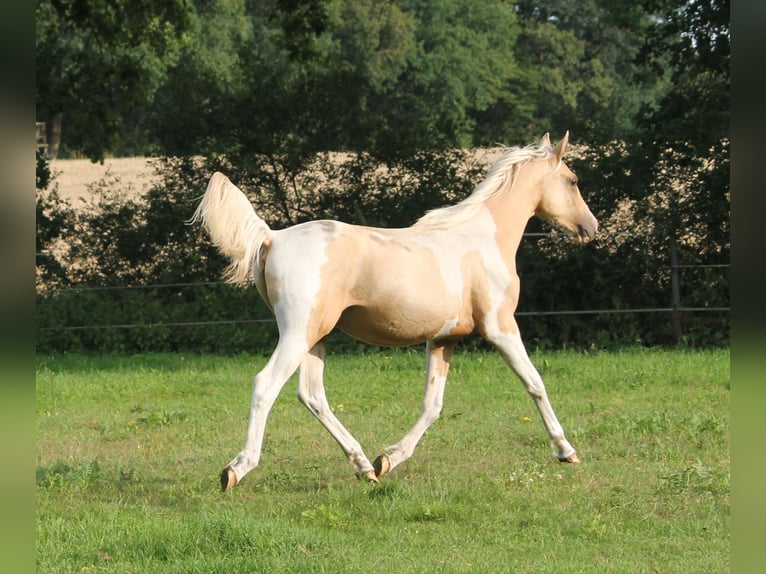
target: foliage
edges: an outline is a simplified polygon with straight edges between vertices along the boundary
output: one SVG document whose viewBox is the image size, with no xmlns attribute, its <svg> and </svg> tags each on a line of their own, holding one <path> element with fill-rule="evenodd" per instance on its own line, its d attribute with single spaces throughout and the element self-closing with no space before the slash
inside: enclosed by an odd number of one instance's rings
<svg viewBox="0 0 766 574">
<path fill-rule="evenodd" d="M 662 75 L 648 73 L 635 59 L 651 11 L 629 3 L 592 0 L 574 6 L 570 2 L 510 3 L 503 0 L 414 2 L 410 0 L 255 0 L 233 0 L 99 3 L 91 0 L 37 1 L 37 119 L 51 121 L 56 114 L 64 114 L 63 140 L 67 151 L 98 159 L 109 153 L 188 155 L 272 153 L 306 157 L 317 151 L 371 151 L 386 157 L 411 154 L 420 149 L 486 146 L 538 138 L 542 132 L 572 130 L 582 141 L 601 142 L 629 132 L 637 106 L 654 104 L 663 93 Z M 641 82 L 627 81 L 640 70 Z"/>
<path fill-rule="evenodd" d="M 368 150 L 385 157 L 406 156 L 420 149 L 458 147 L 473 143 L 471 110 L 481 111 L 505 93 L 504 81 L 516 70 L 510 40 L 518 28 L 511 13 L 498 1 L 481 3 L 481 9 L 471 2 L 442 2 L 425 7 L 420 3 L 334 0 L 325 4 L 313 23 L 290 28 L 288 33 L 273 24 L 293 26 L 279 7 L 264 1 L 246 15 L 252 30 L 234 41 L 234 35 L 223 33 L 224 43 L 238 57 L 223 60 L 223 69 L 232 73 L 223 83 L 212 80 L 218 58 L 206 57 L 211 37 L 217 37 L 240 20 L 211 12 L 211 17 L 200 21 L 198 34 L 202 41 L 190 45 L 170 73 L 174 79 L 162 92 L 155 115 L 156 137 L 167 154 L 200 154 L 223 153 L 245 159 L 251 154 L 288 155 L 294 163 L 321 151 Z"/>
<path fill-rule="evenodd" d="M 484 171 L 467 149 L 502 142 L 517 145 L 571 129 L 578 148 L 568 160 L 603 231 L 598 241 L 581 250 L 556 239 L 524 241 L 518 257 L 522 278 L 522 328 L 536 346 L 607 346 L 630 342 L 661 344 L 680 342 L 677 333 L 655 314 L 547 316 L 524 319 L 523 312 L 580 309 L 666 308 L 673 304 L 669 249 L 673 243 L 684 268 L 680 292 L 682 307 L 729 307 L 727 268 L 730 252 L 728 107 L 729 102 L 729 1 L 679 2 L 671 0 L 565 2 L 439 2 L 320 0 L 218 0 L 185 4 L 186 14 L 164 39 L 157 39 L 151 21 L 181 4 L 160 3 L 135 16 L 113 41 L 125 46 L 164 46 L 169 51 L 161 69 L 142 59 L 153 79 L 133 102 L 144 108 L 148 137 L 170 156 L 158 165 L 164 181 L 139 201 L 112 192 L 116 182 L 101 182 L 85 210 L 72 211 L 52 190 L 38 191 L 38 271 L 41 312 L 49 329 L 100 322 L 54 310 L 58 287 L 104 287 L 215 282 L 224 263 L 201 233 L 185 224 L 212 171 L 219 168 L 249 194 L 254 206 L 276 228 L 321 217 L 379 226 L 407 226 L 426 211 L 463 198 Z M 91 2 L 43 2 L 38 2 L 38 51 L 74 58 L 77 46 L 100 39 L 127 3 L 105 8 Z M 711 312 L 681 316 L 687 344 L 718 345 L 728 342 L 728 314 Z M 160 304 L 112 305 L 147 313 L 146 323 L 156 323 L 181 299 L 191 306 L 185 317 L 204 317 L 209 300 L 168 286 L 160 294 L 146 289 Z M 39 94 L 81 85 L 51 71 L 57 69 L 47 56 L 40 58 Z M 110 124 L 101 113 L 89 116 L 102 123 L 90 149 L 98 157 Z M 105 65 L 94 53 L 83 61 L 92 68 L 62 68 L 86 73 Z M 80 30 L 88 10 L 103 10 L 92 29 Z M 44 163 L 38 171 L 38 189 L 47 185 Z M 166 348 L 185 348 L 180 332 Z M 44 336 L 45 345 L 55 345 L 56 336 Z M 528 231 L 547 231 L 535 221 Z"/>
<path fill-rule="evenodd" d="M 253 35 L 266 33 L 258 21 L 247 19 L 245 3 L 241 0 L 215 0 L 210 2 L 198 2 L 190 22 L 192 40 L 183 45 L 176 61 L 169 66 L 168 80 L 160 86 L 147 116 L 147 127 L 162 153 L 177 156 L 205 154 L 216 148 L 218 138 L 235 138 L 240 130 L 233 131 L 228 118 L 236 112 L 254 114 L 252 103 L 240 109 L 232 108 L 237 93 L 247 93 L 247 86 L 243 86 L 243 76 L 248 68 L 257 67 L 257 60 L 244 54 L 245 48 Z M 257 91 L 250 96 L 256 100 L 259 95 Z"/>
<path fill-rule="evenodd" d="M 663 17 L 647 40 L 644 52 L 646 58 L 654 64 L 666 52 L 672 54 L 671 89 L 654 109 L 645 109 L 639 117 L 641 128 L 635 135 L 641 139 L 634 161 L 636 171 L 651 177 L 639 199 L 638 216 L 651 221 L 659 232 L 677 239 L 687 247 L 690 257 L 695 251 L 702 263 L 728 263 L 730 253 L 729 194 L 730 163 L 729 156 L 729 93 L 730 75 L 729 0 L 708 0 L 685 4 L 680 11 L 672 3 L 654 2 Z"/>
<path fill-rule="evenodd" d="M 45 156 L 38 151 L 36 165 L 36 268 L 39 281 L 48 286 L 57 286 L 66 275 L 66 269 L 52 251 L 60 240 L 64 241 L 72 232 L 74 213 L 70 205 L 61 198 L 55 188 L 48 191 L 52 176 L 49 164 Z"/>
<path fill-rule="evenodd" d="M 323 156 L 323 162 L 316 168 L 318 172 L 327 176 L 328 183 L 318 185 L 309 208 L 312 216 L 338 219 L 356 224 L 381 227 L 406 227 L 411 225 L 428 210 L 455 203 L 470 194 L 476 184 L 484 175 L 485 168 L 472 154 L 456 150 L 448 151 L 422 150 L 409 157 L 403 157 L 392 163 L 382 164 L 369 154 L 356 155 L 339 164 L 332 161 L 331 156 Z"/>
<path fill-rule="evenodd" d="M 728 263 L 730 259 L 729 56 L 728 0 L 696 2 L 649 1 L 642 3 L 643 9 L 654 16 L 646 30 L 645 40 L 636 57 L 636 74 L 665 74 L 670 89 L 653 105 L 644 105 L 635 116 L 635 129 L 625 135 L 622 142 L 590 146 L 581 160 L 572 163 L 583 181 L 598 182 L 601 188 L 591 199 L 596 212 L 613 213 L 615 222 L 622 220 L 622 229 L 635 232 L 616 241 L 626 269 L 633 269 L 635 278 L 627 284 L 648 292 L 671 288 L 667 269 L 655 276 L 657 261 L 670 265 L 669 247 L 676 243 L 680 265 L 704 267 L 682 270 L 682 285 L 705 285 L 705 294 L 697 287 L 681 290 L 681 304 L 692 307 L 729 307 Z M 693 324 L 684 324 L 683 329 L 692 340 L 704 329 L 712 339 L 728 342 L 728 319 L 718 322 L 713 314 L 706 314 Z"/>
<path fill-rule="evenodd" d="M 157 89 L 166 80 L 167 68 L 175 59 L 179 45 L 184 42 L 189 20 L 186 0 L 125 0 L 105 2 L 98 0 L 36 0 L 36 88 L 38 119 L 53 124 L 65 115 L 66 128 L 64 144 L 72 150 L 80 152 L 95 160 L 103 159 L 105 152 L 131 151 L 129 147 L 146 145 L 141 130 L 142 116 Z"/>
<path fill-rule="evenodd" d="M 404 156 L 424 147 L 469 147 L 477 144 L 476 118 L 500 100 L 510 105 L 523 99 L 520 94 L 507 91 L 508 84 L 519 71 L 513 49 L 520 27 L 513 13 L 504 2 L 496 0 L 479 3 L 464 1 L 453 2 L 441 0 L 429 3 L 402 1 L 400 5 L 405 14 L 411 14 L 416 23 L 415 38 L 417 49 L 410 59 L 409 66 L 400 77 L 392 96 L 373 112 L 385 122 L 382 146 L 390 154 L 399 149 Z M 504 143 L 511 131 L 506 129 L 499 141 Z M 393 115 L 389 110 L 398 110 Z"/>
<path fill-rule="evenodd" d="M 185 352 L 189 351 L 234 354 L 247 350 L 253 352 L 265 352 L 273 347 L 276 340 L 276 327 L 254 289 L 241 290 L 218 283 L 188 284 L 151 284 L 140 288 L 83 288 L 64 290 L 39 298 L 37 307 L 38 323 L 48 327 L 38 330 L 37 348 L 39 352 L 151 352 L 160 349 L 167 352 Z"/>
<path fill-rule="evenodd" d="M 158 166 L 164 180 L 141 198 L 115 193 L 117 182 L 103 181 L 92 190 L 93 198 L 87 206 L 73 211 L 52 192 L 38 191 L 38 211 L 46 233 L 38 234 L 39 250 L 50 255 L 38 262 L 38 350 L 96 351 L 119 350 L 127 352 L 157 350 L 239 352 L 244 350 L 270 352 L 277 334 L 269 313 L 253 289 L 241 290 L 219 284 L 224 261 L 198 227 L 187 223 L 212 171 L 219 169 L 230 175 L 274 229 L 321 216 L 366 225 L 397 227 L 410 225 L 428 209 L 459 201 L 471 191 L 484 169 L 477 156 L 457 152 L 424 151 L 399 162 L 383 165 L 369 154 L 338 156 L 319 153 L 305 171 L 288 178 L 286 167 L 259 156 L 260 168 L 237 166 L 218 156 L 202 161 L 168 159 Z M 607 236 L 583 248 L 561 238 L 526 237 L 517 258 L 522 282 L 519 323 L 531 347 L 611 348 L 625 344 L 669 345 L 678 342 L 666 314 L 638 314 L 525 316 L 528 312 L 585 309 L 623 310 L 671 306 L 668 244 L 653 234 Z M 711 268 L 696 278 L 690 268 L 683 279 L 682 303 L 688 306 L 728 307 L 728 287 L 719 270 Z M 724 314 L 690 315 L 685 319 L 686 342 L 695 345 L 726 345 L 729 326 Z M 355 344 L 340 335 L 332 343 L 343 348 L 355 348 Z M 527 231 L 546 232 L 549 228 L 533 220 Z M 684 249 L 682 261 L 697 261 Z"/>
<path fill-rule="evenodd" d="M 564 0 L 550 0 L 545 2 L 516 2 L 515 9 L 524 25 L 524 30 L 518 41 L 517 51 L 527 73 L 526 84 L 529 99 L 539 103 L 532 124 L 537 131 L 545 131 L 550 126 L 560 126 L 571 131 L 590 146 L 624 138 L 634 127 L 634 117 L 641 105 L 652 105 L 666 90 L 661 74 L 646 74 L 637 59 L 643 38 L 650 23 L 650 12 L 645 12 L 635 2 L 587 0 L 574 3 Z M 644 73 L 640 82 L 626 81 L 639 72 Z"/>
<path fill-rule="evenodd" d="M 58 197 L 56 190 L 38 190 L 39 222 L 47 232 L 38 234 L 38 250 L 47 254 L 45 260 L 38 260 L 38 351 L 180 351 L 189 350 L 231 353 L 249 350 L 269 351 L 277 339 L 275 325 L 254 289 L 238 289 L 220 284 L 224 260 L 198 227 L 187 224 L 213 170 L 222 169 L 244 190 L 264 190 L 268 193 L 252 195 L 253 203 L 274 229 L 307 219 L 315 213 L 373 225 L 409 225 L 424 212 L 424 204 L 447 203 L 468 194 L 475 183 L 477 166 L 460 152 L 426 152 L 390 166 L 383 166 L 368 156 L 352 156 L 340 164 L 324 154 L 296 177 L 300 185 L 289 186 L 279 183 L 286 172 L 281 165 L 259 156 L 260 169 L 230 165 L 226 158 L 214 156 L 204 161 L 168 158 L 158 165 L 163 181 L 138 198 L 132 190 L 120 188 L 119 181 L 106 179 L 91 188 L 91 200 L 75 210 Z M 270 191 L 269 185 L 292 192 L 288 197 Z M 231 323 L 213 326 L 207 323 L 231 319 Z M 355 344 L 340 340 L 340 345 L 347 349 Z"/>
</svg>

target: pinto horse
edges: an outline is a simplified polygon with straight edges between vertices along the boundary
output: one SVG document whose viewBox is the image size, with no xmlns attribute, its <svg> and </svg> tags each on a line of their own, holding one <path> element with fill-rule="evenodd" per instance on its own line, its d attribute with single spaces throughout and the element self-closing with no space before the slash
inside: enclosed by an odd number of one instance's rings
<svg viewBox="0 0 766 574">
<path fill-rule="evenodd" d="M 360 226 L 320 219 L 273 231 L 258 215 L 245 195 L 220 172 L 213 174 L 191 221 L 201 221 L 216 247 L 231 260 L 225 276 L 233 284 L 253 282 L 277 320 L 279 341 L 264 368 L 255 376 L 244 449 L 221 472 L 221 489 L 226 492 L 259 464 L 267 416 L 284 384 L 298 368 L 298 398 L 338 442 L 358 476 L 374 482 L 410 457 L 420 439 L 440 414 L 451 356 L 459 339 L 477 333 L 495 347 L 532 396 L 559 461 L 580 462 L 574 448 L 569 443 L 549 401 L 543 381 L 527 355 L 514 315 L 521 289 L 514 259 L 526 224 L 535 215 L 553 223 L 583 245 L 594 237 L 598 224 L 580 194 L 577 177 L 562 160 L 568 141 L 568 131 L 554 148 L 547 133 L 539 144 L 506 149 L 471 195 L 454 205 L 430 211 L 409 228 L 388 229 Z M 365 343 L 386 346 L 426 345 L 425 390 L 420 417 L 403 438 L 370 463 L 361 446 L 330 409 L 324 390 L 325 337 L 335 328 Z"/>
</svg>

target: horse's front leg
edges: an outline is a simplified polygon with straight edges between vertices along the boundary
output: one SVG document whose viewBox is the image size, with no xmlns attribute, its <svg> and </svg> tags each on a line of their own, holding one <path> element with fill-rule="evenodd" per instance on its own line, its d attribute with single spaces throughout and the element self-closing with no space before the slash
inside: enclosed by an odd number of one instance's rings
<svg viewBox="0 0 766 574">
<path fill-rule="evenodd" d="M 521 380 L 529 394 L 533 399 L 541 415 L 546 430 L 552 444 L 556 450 L 558 459 L 563 462 L 578 463 L 579 459 L 575 450 L 565 437 L 564 431 L 556 416 L 549 400 L 543 380 L 529 358 L 516 324 L 514 322 L 513 329 L 506 333 L 495 334 L 487 337 L 496 347 L 505 360 Z"/>
<path fill-rule="evenodd" d="M 388 453 L 380 455 L 373 463 L 376 475 L 380 477 L 411 457 L 417 444 L 431 424 L 439 417 L 443 406 L 443 397 L 451 358 L 456 342 L 440 343 L 429 341 L 426 348 L 427 360 L 425 388 L 420 417 L 414 426 L 398 443 L 387 448 Z"/>
<path fill-rule="evenodd" d="M 369 481 L 378 482 L 372 465 L 363 452 L 360 444 L 349 432 L 335 416 L 330 407 L 324 391 L 323 378 L 325 351 L 324 343 L 319 342 L 308 352 L 301 363 L 297 393 L 299 399 L 314 416 L 319 420 L 335 439 L 353 466 L 357 475 L 366 477 Z"/>
<path fill-rule="evenodd" d="M 278 345 L 267 363 L 254 379 L 247 433 L 244 447 L 221 473 L 221 489 L 225 491 L 237 484 L 250 471 L 258 465 L 261 453 L 265 427 L 268 415 L 279 393 L 290 376 L 295 372 L 307 350 L 305 342 L 280 338 Z"/>
</svg>

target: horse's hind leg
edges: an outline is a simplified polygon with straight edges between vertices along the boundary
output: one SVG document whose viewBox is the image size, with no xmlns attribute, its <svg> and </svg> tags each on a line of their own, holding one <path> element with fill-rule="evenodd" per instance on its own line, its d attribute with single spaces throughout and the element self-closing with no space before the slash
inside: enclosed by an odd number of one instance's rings
<svg viewBox="0 0 766 574">
<path fill-rule="evenodd" d="M 363 452 L 361 446 L 357 441 L 334 415 L 326 398 L 323 382 L 323 376 L 325 349 L 324 344 L 319 342 L 305 356 L 301 364 L 297 393 L 299 399 L 315 417 L 319 420 L 335 439 L 353 466 L 357 476 L 364 476 L 369 480 L 378 482 L 372 465 Z"/>
<path fill-rule="evenodd" d="M 545 428 L 552 444 L 556 450 L 558 459 L 563 462 L 579 462 L 576 452 L 565 436 L 563 429 L 556 416 L 548 397 L 545 386 L 541 377 L 528 356 L 517 327 L 513 331 L 488 338 L 495 346 L 508 364 L 521 380 L 529 394 L 533 399 L 542 417 Z"/>
<path fill-rule="evenodd" d="M 275 350 L 267 363 L 254 379 L 249 419 L 245 444 L 242 450 L 221 473 L 221 488 L 225 491 L 237 484 L 246 474 L 257 466 L 260 458 L 267 417 L 278 395 L 285 383 L 298 367 L 308 349 L 306 343 L 297 337 L 280 339 Z"/>
<path fill-rule="evenodd" d="M 410 458 L 417 444 L 428 428 L 439 416 L 442 410 L 444 393 L 451 357 L 455 346 L 455 342 L 443 343 L 436 343 L 429 341 L 426 348 L 427 360 L 425 389 L 420 417 L 410 431 L 396 444 L 387 448 L 389 454 L 382 454 L 373 463 L 377 476 L 382 476 L 404 461 Z"/>
</svg>

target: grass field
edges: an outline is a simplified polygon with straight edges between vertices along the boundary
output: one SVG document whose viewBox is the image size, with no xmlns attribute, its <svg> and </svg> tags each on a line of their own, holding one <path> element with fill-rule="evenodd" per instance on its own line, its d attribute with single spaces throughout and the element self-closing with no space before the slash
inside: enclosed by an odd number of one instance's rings
<svg viewBox="0 0 766 574">
<path fill-rule="evenodd" d="M 411 460 L 398 467 L 377 486 L 356 480 L 352 469 L 332 438 L 295 399 L 293 381 L 288 383 L 270 416 L 261 464 L 230 492 L 219 492 L 218 473 L 242 447 L 253 375 L 266 358 L 164 355 L 90 357 L 70 356 L 37 358 L 37 573 L 93 572 L 146 573 L 356 572 L 713 573 L 729 571 L 729 351 L 628 350 L 618 353 L 557 352 L 532 356 L 545 380 L 556 412 L 583 463 L 564 465 L 554 459 L 532 400 L 496 354 L 458 353 L 454 359 L 442 417 L 428 431 Z M 331 406 L 372 458 L 400 439 L 417 418 L 422 388 L 423 353 L 412 350 L 328 357 L 326 385 Z"/>
</svg>

